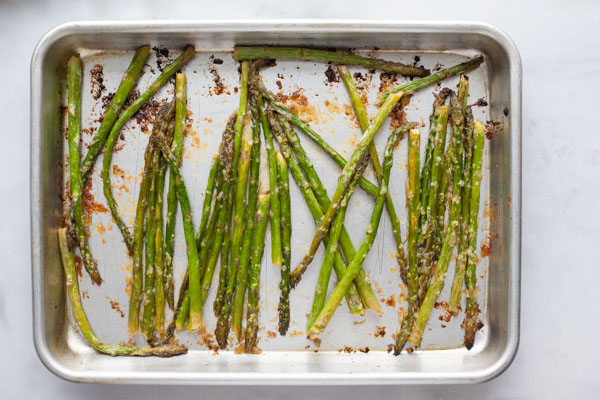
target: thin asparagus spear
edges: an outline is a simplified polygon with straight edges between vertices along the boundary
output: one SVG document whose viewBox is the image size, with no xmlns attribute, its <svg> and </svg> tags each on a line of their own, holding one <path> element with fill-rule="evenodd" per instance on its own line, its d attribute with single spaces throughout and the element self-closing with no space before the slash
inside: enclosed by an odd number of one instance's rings
<svg viewBox="0 0 600 400">
<path fill-rule="evenodd" d="M 444 281 L 453 250 L 459 239 L 460 231 L 461 205 L 462 186 L 464 181 L 463 176 L 463 148 L 461 143 L 464 125 L 464 115 L 462 105 L 468 89 L 463 84 L 467 82 L 461 81 L 458 95 L 452 94 L 450 99 L 451 105 L 452 133 L 453 138 L 452 155 L 453 190 L 451 206 L 447 230 L 445 234 L 441 252 L 436 267 L 435 271 L 421 305 L 416 320 L 409 338 L 410 342 L 417 346 L 421 343 L 422 336 L 435 302 L 443 287 Z"/>
<path fill-rule="evenodd" d="M 164 269 L 164 247 L 163 224 L 163 205 L 165 178 L 167 165 L 164 160 L 160 160 L 157 184 L 156 189 L 155 212 L 155 219 L 154 224 L 156 233 L 155 236 L 155 259 L 154 263 L 155 269 L 155 330 L 161 336 L 164 332 L 165 302 Z"/>
<path fill-rule="evenodd" d="M 230 266 L 231 229 L 233 228 L 231 222 L 233 211 L 233 200 L 237 184 L 237 172 L 241 147 L 243 124 L 246 114 L 248 95 L 249 65 L 249 61 L 242 61 L 241 66 L 240 99 L 240 103 L 238 108 L 235 128 L 233 164 L 232 175 L 232 182 L 227 200 L 227 211 L 224 241 L 221 250 L 221 269 L 219 277 L 219 286 L 213 308 L 215 315 L 220 316 L 224 303 Z"/>
<path fill-rule="evenodd" d="M 81 58 L 74 56 L 69 59 L 67 66 L 68 96 L 68 130 L 70 189 L 74 211 L 75 229 L 79 243 L 80 250 L 84 266 L 93 282 L 99 285 L 102 283 L 102 279 L 97 268 L 97 264 L 92 255 L 87 240 L 83 218 L 83 207 L 82 194 L 83 186 L 80 165 L 81 110 L 81 81 L 82 67 Z"/>
<path fill-rule="evenodd" d="M 202 307 L 200 293 L 200 269 L 192 219 L 192 214 L 189 200 L 183 179 L 181 171 L 178 165 L 178 161 L 173 154 L 169 145 L 165 138 L 161 136 L 151 137 L 155 145 L 159 147 L 164 157 L 168 162 L 172 171 L 176 174 L 176 181 L 177 196 L 181 207 L 188 262 L 189 287 L 190 297 L 190 329 L 195 330 L 199 328 L 202 324 Z"/>
<path fill-rule="evenodd" d="M 278 181 L 280 192 L 281 220 L 282 240 L 282 262 L 280 288 L 280 300 L 278 308 L 279 316 L 279 332 L 284 337 L 289 327 L 290 319 L 290 307 L 289 300 L 290 284 L 291 262 L 291 233 L 292 235 L 291 205 L 289 189 L 289 172 L 287 163 L 282 155 L 280 150 L 276 150 L 276 157 L 278 172 Z"/>
<path fill-rule="evenodd" d="M 259 284 L 261 267 L 265 243 L 265 236 L 270 203 L 268 192 L 261 191 L 261 194 L 258 200 L 258 209 L 255 222 L 256 230 L 253 240 L 252 247 L 252 254 L 250 264 L 248 294 L 247 319 L 245 337 L 245 351 L 250 353 L 257 343 L 258 321 Z"/>
<path fill-rule="evenodd" d="M 299 60 L 333 62 L 337 64 L 352 65 L 357 65 L 372 69 L 378 69 L 385 72 L 396 73 L 408 76 L 416 76 L 420 77 L 429 75 L 429 71 L 422 67 L 411 66 L 396 62 L 359 56 L 346 52 L 339 52 L 308 48 L 294 47 L 252 46 L 236 46 L 233 55 L 234 59 L 239 60 L 274 59 L 292 59 Z"/>
<path fill-rule="evenodd" d="M 363 103 L 354 81 L 347 67 L 342 65 L 338 65 L 337 69 L 345 85 L 349 95 L 362 132 L 366 131 L 369 125 L 369 120 L 366 109 Z M 396 255 L 400 271 L 406 270 L 407 266 L 407 261 L 405 252 L 403 247 L 399 220 L 390 194 L 386 194 L 386 208 L 388 212 L 392 226 L 393 235 L 396 242 Z M 371 161 L 378 183 L 381 183 L 381 166 L 374 141 L 369 145 L 369 152 Z M 404 277 L 406 274 L 401 273 Z"/>
<path fill-rule="evenodd" d="M 474 125 L 472 112 L 470 107 L 468 107 L 465 116 L 465 133 L 463 137 L 464 165 L 464 185 L 462 189 L 461 206 L 461 234 L 458 249 L 458 255 L 455 268 L 455 273 L 449 301 L 449 312 L 455 316 L 458 315 L 462 293 L 463 282 L 468 258 L 469 245 L 470 241 L 469 232 L 470 223 L 469 219 L 470 211 L 471 183 L 471 167 L 473 151 L 473 139 Z"/>
<path fill-rule="evenodd" d="M 113 126 L 107 139 L 103 162 L 102 172 L 104 193 L 112 215 L 123 236 L 128 249 L 132 253 L 133 245 L 133 239 L 127 227 L 119 214 L 116 203 L 112 194 L 112 189 L 110 177 L 110 168 L 113 150 L 122 128 L 125 124 L 155 93 L 184 65 L 196 55 L 193 46 L 186 46 L 182 54 L 169 65 L 163 71 L 147 90 L 142 94 L 126 109 L 122 113 Z"/>
<path fill-rule="evenodd" d="M 440 190 L 438 194 L 436 232 L 434 247 L 434 257 L 438 257 L 442 247 L 446 229 L 445 219 L 447 204 L 451 203 L 453 188 L 451 183 L 452 179 L 452 171 L 451 167 L 453 148 L 453 139 L 451 135 L 450 141 L 442 159 L 442 170 Z"/>
<path fill-rule="evenodd" d="M 153 356 L 168 357 L 186 353 L 187 349 L 180 345 L 172 344 L 164 346 L 152 347 L 149 346 L 139 347 L 105 344 L 94 334 L 85 314 L 81 300 L 78 281 L 73 253 L 69 249 L 67 241 L 67 235 L 66 228 L 60 228 L 58 231 L 58 238 L 69 300 L 74 318 L 81 332 L 95 350 L 113 356 Z"/>
<path fill-rule="evenodd" d="M 242 141 L 240 161 L 238 166 L 237 185 L 235 195 L 233 230 L 230 260 L 227 282 L 223 305 L 218 320 L 215 335 L 219 344 L 220 348 L 226 348 L 231 320 L 231 313 L 233 305 L 233 293 L 235 289 L 239 266 L 242 241 L 244 229 L 244 215 L 246 204 L 247 187 L 251 158 L 252 140 L 252 130 L 250 122 L 250 114 L 246 114 Z"/>
<path fill-rule="evenodd" d="M 427 219 L 427 208 L 430 191 L 431 171 L 433 164 L 433 159 L 434 143 L 436 142 L 438 133 L 437 128 L 438 109 L 443 105 L 446 99 L 450 94 L 450 90 L 448 88 L 441 90 L 434 100 L 432 113 L 430 117 L 430 132 L 428 138 L 423 166 L 420 177 L 420 203 L 421 211 L 419 225 L 419 244 L 422 245 L 425 234 L 423 231 L 423 227 Z"/>
<path fill-rule="evenodd" d="M 313 338 L 324 330 L 335 312 L 344 294 L 354 278 L 372 246 L 376 236 L 388 188 L 390 173 L 393 161 L 393 150 L 400 137 L 408 130 L 413 128 L 415 124 L 404 124 L 402 128 L 394 130 L 390 135 L 385 150 L 382 177 L 379 193 L 376 199 L 370 221 L 366 229 L 366 235 L 357 253 L 350 263 L 346 270 L 309 331 L 309 336 Z"/>
<path fill-rule="evenodd" d="M 408 178 L 407 197 L 409 218 L 408 247 L 408 260 L 409 264 L 407 277 L 408 283 L 408 311 L 403 318 L 400 331 L 397 336 L 393 354 L 398 355 L 404 346 L 415 318 L 416 311 L 418 310 L 418 297 L 419 277 L 417 259 L 418 243 L 417 245 L 420 210 L 420 200 L 419 196 L 420 190 L 420 181 L 419 172 L 420 162 L 419 158 L 420 154 L 420 134 L 418 130 L 414 129 L 409 132 Z"/>
<path fill-rule="evenodd" d="M 209 173 L 202 210 L 202 217 L 200 225 L 196 235 L 197 246 L 200 247 L 201 242 L 205 236 L 205 234 L 209 225 L 209 217 L 211 213 L 212 204 L 215 200 L 218 193 L 214 193 L 216 178 L 219 168 L 221 167 L 219 163 L 219 153 L 216 153 L 213 159 Z"/>
<path fill-rule="evenodd" d="M 270 211 L 271 241 L 272 261 L 276 266 L 281 266 L 282 258 L 280 211 L 280 205 L 279 190 L 277 182 L 277 168 L 275 156 L 273 148 L 273 139 L 262 97 L 255 95 L 258 110 L 261 121 L 263 134 L 265 138 L 265 145 L 268 157 L 269 175 L 270 197 L 271 204 Z"/>
<path fill-rule="evenodd" d="M 326 152 L 340 167 L 344 168 L 347 162 L 343 157 L 318 134 L 310 127 L 308 123 L 297 116 L 280 102 L 275 95 L 266 88 L 260 76 L 257 75 L 253 80 L 253 84 L 260 93 L 269 103 L 278 114 L 295 125 Z M 359 184 L 366 192 L 375 197 L 378 190 L 377 186 L 363 177 L 361 177 Z"/>
<path fill-rule="evenodd" d="M 180 312 L 183 308 L 183 304 L 186 299 L 188 304 L 187 309 L 189 315 L 189 297 L 187 297 L 188 281 L 188 277 L 187 272 L 180 286 L 177 304 L 176 303 L 171 321 L 168 326 L 165 333 L 162 337 L 154 337 L 147 341 L 149 344 L 154 347 L 163 345 L 169 343 L 175 332 L 177 326 L 176 323 L 179 317 Z"/>
<path fill-rule="evenodd" d="M 406 94 L 414 92 L 441 81 L 454 76 L 472 71 L 480 66 L 484 61 L 483 56 L 476 56 L 470 60 L 447 69 L 443 69 L 435 73 L 423 78 L 409 82 L 403 85 L 385 91 L 377 95 L 382 103 L 391 93 L 402 92 Z"/>
<path fill-rule="evenodd" d="M 300 166 L 294 157 L 288 141 L 281 128 L 274 114 L 270 111 L 269 118 L 274 136 L 280 147 L 281 152 L 287 163 L 293 178 L 302 192 L 303 196 L 316 224 L 323 218 L 323 210 L 318 201 L 309 183 Z M 349 288 L 346 294 L 346 298 L 349 309 L 352 314 L 364 314 L 363 304 L 357 290 L 354 282 Z M 346 264 L 338 250 L 334 260 L 334 270 L 339 280 L 346 269 Z M 327 247 L 329 236 L 326 235 L 324 242 Z M 293 287 L 290 276 L 290 287 Z"/>
<path fill-rule="evenodd" d="M 301 144 L 298 135 L 284 118 L 279 118 L 279 122 L 285 133 L 289 142 L 295 152 L 298 162 L 305 173 L 309 183 L 322 210 L 326 210 L 329 206 L 331 202 L 323 185 L 309 158 Z M 362 266 L 355 280 L 355 284 L 360 295 L 363 304 L 366 308 L 371 310 L 380 316 L 381 307 L 374 293 L 367 275 Z M 343 224 L 339 239 L 339 243 L 346 260 L 351 260 L 356 253 L 353 243 Z M 293 279 L 290 287 L 295 287 L 296 283 Z M 360 180 L 362 174 L 356 178 Z"/>
<path fill-rule="evenodd" d="M 127 99 L 136 82 L 149 55 L 150 46 L 146 45 L 137 49 L 130 64 L 123 77 L 121 82 L 110 103 L 105 113 L 101 124 L 89 147 L 88 152 L 82 164 L 82 175 L 84 182 L 87 178 L 89 173 L 102 149 L 123 105 Z"/>
<path fill-rule="evenodd" d="M 176 213 L 177 209 L 177 202 L 175 184 L 175 174 L 170 172 L 168 192 L 167 193 L 167 207 L 165 235 L 165 248 L 164 252 L 165 264 L 165 270 L 164 279 L 166 290 L 166 296 L 169 306 L 173 309 L 174 299 L 173 261 Z M 175 125 L 173 137 L 172 150 L 179 164 L 181 164 L 181 158 L 185 126 L 186 110 L 186 78 L 185 74 L 177 73 L 176 78 L 175 109 Z"/>
<path fill-rule="evenodd" d="M 236 333 L 238 340 L 242 338 L 242 322 L 245 296 L 248 283 L 248 265 L 250 261 L 252 240 L 255 228 L 255 218 L 257 209 L 259 190 L 260 158 L 260 145 L 261 147 L 260 134 L 261 130 L 259 112 L 256 106 L 252 105 L 252 139 L 250 177 L 248 192 L 248 196 L 242 245 L 232 309 L 231 326 Z M 272 136 L 271 139 L 271 148 L 272 146 Z"/>
<path fill-rule="evenodd" d="M 210 256 L 202 277 L 201 288 L 201 301 L 203 306 L 211 285 L 215 267 L 218 260 L 223 238 L 227 224 L 226 218 L 227 214 L 227 197 L 230 191 L 233 153 L 233 140 L 235 132 L 235 126 L 236 116 L 234 113 L 230 118 L 223 133 L 222 144 L 222 150 L 219 154 L 220 160 L 218 164 L 224 166 L 219 171 L 219 180 L 223 186 L 216 191 L 218 193 L 215 204 L 215 210 L 217 217 L 216 229 L 212 243 L 210 252 Z M 186 292 L 180 311 L 176 319 L 176 329 L 182 330 L 189 315 L 189 293 Z M 208 246 L 207 242 L 204 246 Z"/>
<path fill-rule="evenodd" d="M 469 216 L 469 232 L 470 238 L 468 260 L 465 280 L 467 303 L 466 317 L 464 321 L 465 331 L 464 343 L 467 349 L 471 349 L 474 343 L 475 335 L 478 328 L 477 317 L 478 312 L 476 284 L 476 265 L 477 259 L 476 255 L 477 233 L 480 193 L 481 172 L 484 142 L 484 127 L 478 120 L 474 125 L 474 144 L 472 162 L 471 179 L 472 185 Z"/>
<path fill-rule="evenodd" d="M 344 222 L 348 204 L 360 177 L 368 164 L 370 155 L 366 155 L 359 165 L 347 191 L 340 204 L 340 209 L 330 231 L 329 240 L 326 249 L 325 257 L 322 265 L 314 295 L 311 311 L 306 328 L 307 334 L 325 303 L 326 297 L 334 259 L 337 252 L 338 242 Z"/>
<path fill-rule="evenodd" d="M 379 130 L 384 121 L 403 95 L 402 91 L 389 96 L 379 110 L 377 114 L 361 138 L 352 154 L 348 163 L 344 168 L 340 177 L 337 188 L 332 198 L 331 203 L 325 214 L 306 254 L 301 262 L 292 273 L 292 281 L 298 281 L 312 260 L 323 238 L 328 231 L 329 227 L 339 208 L 339 204 L 343 196 L 346 191 L 360 161 L 367 151 L 370 144 Z"/>
<path fill-rule="evenodd" d="M 148 205 L 145 218 L 145 260 L 144 287 L 142 302 L 143 304 L 141 330 L 142 336 L 147 339 L 153 337 L 154 331 L 155 303 L 155 254 L 156 232 L 155 218 L 156 206 L 156 198 L 158 175 L 158 165 L 160 158 L 160 152 L 155 148 L 153 155 L 150 189 L 148 195 Z"/>
<path fill-rule="evenodd" d="M 420 233 L 420 242 L 424 240 L 424 244 L 419 269 L 419 290 L 418 299 L 422 299 L 424 295 L 428 285 L 432 270 L 432 263 L 436 254 L 434 247 L 437 238 L 436 225 L 438 217 L 438 206 L 440 195 L 445 199 L 445 193 L 440 193 L 440 181 L 442 177 L 444 149 L 446 140 L 446 130 L 448 118 L 448 107 L 444 106 L 440 106 L 436 111 L 436 121 L 433 129 L 436 137 L 432 157 L 431 177 L 427 207 L 426 208 L 427 218 Z M 444 215 L 439 216 L 443 221 Z M 421 234 L 425 238 L 421 240 Z"/>
</svg>

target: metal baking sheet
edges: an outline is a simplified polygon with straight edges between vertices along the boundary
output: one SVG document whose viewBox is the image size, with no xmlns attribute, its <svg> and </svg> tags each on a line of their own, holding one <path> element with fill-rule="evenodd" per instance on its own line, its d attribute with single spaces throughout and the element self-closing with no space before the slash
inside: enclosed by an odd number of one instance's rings
<svg viewBox="0 0 600 400">
<path fill-rule="evenodd" d="M 32 62 L 32 245 L 35 344 L 41 359 L 55 374 L 70 380 L 92 382 L 235 384 L 435 383 L 484 381 L 498 375 L 512 361 L 518 342 L 520 243 L 520 59 L 512 42 L 496 28 L 480 23 L 447 24 L 378 22 L 141 22 L 87 22 L 62 25 L 47 34 L 37 47 Z M 482 328 L 471 352 L 463 347 L 462 315 L 451 319 L 442 302 L 447 301 L 453 275 L 453 263 L 449 269 L 444 289 L 424 335 L 422 346 L 411 354 L 395 357 L 387 353 L 406 305 L 405 288 L 399 279 L 389 218 L 385 212 L 377 239 L 364 264 L 382 306 L 381 318 L 368 311 L 365 317 L 350 315 L 343 302 L 317 346 L 305 337 L 304 328 L 324 250 L 320 250 L 291 299 L 292 323 L 286 338 L 277 334 L 277 316 L 279 268 L 270 263 L 270 241 L 268 233 L 261 277 L 259 355 L 235 354 L 236 340 L 230 341 L 230 350 L 217 352 L 212 334 L 216 322 L 212 312 L 213 290 L 209 296 L 204 313 L 205 333 L 179 332 L 177 340 L 190 348 L 189 354 L 169 359 L 114 358 L 96 353 L 80 335 L 67 310 L 56 233 L 62 210 L 60 199 L 66 177 L 63 167 L 66 154 L 61 107 L 65 102 L 64 65 L 70 54 L 79 53 L 84 61 L 82 119 L 84 150 L 97 129 L 107 96 L 115 91 L 136 47 L 148 43 L 164 52 L 153 51 L 136 88 L 142 92 L 186 43 L 194 44 L 199 54 L 183 69 L 188 78 L 188 126 L 184 143 L 183 172 L 194 211 L 200 209 L 212 154 L 216 152 L 227 117 L 238 107 L 239 67 L 230 55 L 235 44 L 295 45 L 352 48 L 358 53 L 433 68 L 452 66 L 478 53 L 486 56 L 484 66 L 469 74 L 471 103 L 482 97 L 490 104 L 473 108 L 476 120 L 495 121 L 497 136 L 486 142 L 481 197 L 478 249 L 492 244 L 488 256 L 478 251 L 480 260 L 477 269 Z M 92 285 L 85 272 L 80 282 L 85 310 L 96 333 L 106 342 L 126 341 L 127 285 L 131 264 L 119 232 L 105 207 L 98 159 L 88 196 L 90 244 L 105 282 L 101 287 Z M 263 70 L 264 81 L 273 92 L 288 95 L 290 105 L 344 155 L 348 157 L 360 134 L 343 83 L 326 78 L 327 64 L 279 60 L 276 66 Z M 113 159 L 113 192 L 126 222 L 132 227 L 145 149 L 153 118 L 139 116 L 125 125 Z M 300 260 L 316 228 L 297 186 L 291 183 L 293 214 L 292 267 Z M 390 190 L 406 234 L 405 186 L 407 145 L 404 140 L 395 153 Z M 358 189 L 349 208 L 346 225 L 356 246 L 360 245 L 374 200 Z M 445 86 L 455 88 L 457 77 L 415 94 L 405 109 L 406 119 L 421 123 L 423 133 L 427 133 L 433 93 Z M 365 88 L 371 116 L 376 112 L 376 94 L 387 85 L 401 84 L 408 78 L 398 77 L 395 83 L 379 72 L 351 66 L 350 71 L 361 75 L 356 84 Z M 335 188 L 339 168 L 305 136 L 299 134 L 330 195 Z M 187 265 L 181 223 L 177 224 L 175 274 L 178 283 Z M 155 95 L 155 103 L 146 109 L 148 115 L 173 96 L 173 84 L 168 84 Z M 390 122 L 386 123 L 375 141 L 382 152 Z M 194 213 L 196 227 L 201 214 Z"/>
</svg>

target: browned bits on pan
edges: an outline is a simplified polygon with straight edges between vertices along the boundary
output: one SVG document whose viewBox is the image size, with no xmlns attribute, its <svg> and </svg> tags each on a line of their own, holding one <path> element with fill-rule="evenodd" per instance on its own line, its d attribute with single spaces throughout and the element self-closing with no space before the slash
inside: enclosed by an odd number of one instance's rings
<svg viewBox="0 0 600 400">
<path fill-rule="evenodd" d="M 279 90 L 282 90 L 282 84 L 280 80 L 277 80 L 276 83 L 277 87 L 278 85 Z"/>
<path fill-rule="evenodd" d="M 385 73 L 385 72 L 380 74 L 380 81 L 379 92 L 383 92 L 395 86 L 398 81 L 398 75 L 394 73 Z"/>
<path fill-rule="evenodd" d="M 339 82 L 339 78 L 335 70 L 332 66 L 332 64 L 328 64 L 328 67 L 326 71 L 325 70 L 326 82 L 325 80 L 326 85 Z"/>
<path fill-rule="evenodd" d="M 209 71 L 213 77 L 214 88 L 212 89 L 212 93 L 216 95 L 226 94 L 230 94 L 226 87 L 216 68 L 215 67 L 211 67 L 210 66 Z"/>
<path fill-rule="evenodd" d="M 96 100 L 100 99 L 106 89 L 104 84 L 103 69 L 103 65 L 97 64 L 90 70 L 91 80 L 91 94 L 93 99 Z"/>
<path fill-rule="evenodd" d="M 158 101 L 154 99 L 150 99 L 133 117 L 140 127 L 142 131 L 148 132 L 150 127 L 153 123 L 156 116 L 164 104 L 166 104 L 165 100 Z"/>
<path fill-rule="evenodd" d="M 404 109 L 410 102 L 411 96 L 409 95 L 403 97 L 396 105 L 390 114 L 390 128 L 395 129 L 401 127 L 407 121 L 406 116 Z"/>
<path fill-rule="evenodd" d="M 495 136 L 498 136 L 500 132 L 504 127 L 504 123 L 501 121 L 493 121 L 489 120 L 491 121 L 486 121 L 485 128 L 485 135 L 488 140 L 492 140 Z"/>
<path fill-rule="evenodd" d="M 162 72 L 166 66 L 170 64 L 172 61 L 169 57 L 169 50 L 166 48 L 159 48 L 155 46 L 151 49 L 155 52 L 157 58 L 156 61 L 157 68 Z"/>
<path fill-rule="evenodd" d="M 492 236 L 488 234 L 485 240 L 482 242 L 481 247 L 481 257 L 483 258 L 487 257 L 491 254 L 492 250 Z"/>
<path fill-rule="evenodd" d="M 374 335 L 376 337 L 385 337 L 386 333 L 386 327 L 384 326 L 377 326 L 377 329 Z"/>
<path fill-rule="evenodd" d="M 125 315 L 120 308 L 120 304 L 116 301 L 109 298 L 109 302 L 111 306 L 111 308 L 120 314 L 121 318 L 124 318 L 125 316 Z"/>
<path fill-rule="evenodd" d="M 82 201 L 86 216 L 91 216 L 91 214 L 96 213 L 107 213 L 108 209 L 102 204 L 95 201 L 95 198 L 92 192 L 92 180 L 88 179 L 85 184 L 85 186 L 82 195 Z"/>
<path fill-rule="evenodd" d="M 439 302 L 435 302 L 434 307 L 439 310 L 442 310 L 442 315 L 438 316 L 440 321 L 450 322 L 452 315 L 449 310 L 449 305 L 447 301 L 443 301 Z"/>
</svg>

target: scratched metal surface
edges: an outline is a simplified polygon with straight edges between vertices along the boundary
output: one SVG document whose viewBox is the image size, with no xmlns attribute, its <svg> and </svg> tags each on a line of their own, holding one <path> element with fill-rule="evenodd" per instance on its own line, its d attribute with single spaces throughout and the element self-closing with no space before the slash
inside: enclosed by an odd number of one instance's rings
<svg viewBox="0 0 600 400">
<path fill-rule="evenodd" d="M 261 273 L 259 346 L 263 354 L 255 356 L 233 354 L 238 344 L 231 334 L 229 350 L 215 353 L 213 333 L 216 321 L 211 308 L 216 290 L 211 291 L 204 308 L 203 333 L 181 332 L 175 337 L 190 349 L 190 354 L 166 361 L 129 359 L 125 363 L 150 370 L 160 370 L 168 365 L 188 371 L 197 363 L 218 365 L 216 370 L 268 371 L 273 360 L 284 358 L 305 372 L 327 360 L 330 365 L 336 356 L 342 371 L 353 373 L 385 371 L 390 365 L 411 372 L 410 364 L 402 365 L 406 358 L 418 359 L 419 354 L 438 354 L 439 358 L 430 360 L 439 367 L 454 357 L 468 357 L 463 346 L 462 313 L 451 320 L 443 304 L 433 310 L 420 348 L 413 354 L 395 358 L 387 353 L 406 307 L 406 289 L 399 277 L 389 216 L 384 212 L 376 241 L 363 264 L 382 307 L 382 317 L 368 311 L 365 316 L 350 315 L 344 301 L 321 336 L 319 347 L 305 337 L 304 330 L 324 252 L 323 245 L 298 286 L 291 294 L 291 325 L 286 337 L 279 336 L 277 327 L 280 269 L 271 263 L 270 230 L 267 235 Z M 188 80 L 188 125 L 184 142 L 183 170 L 197 229 L 211 159 L 217 150 L 227 117 L 236 110 L 239 102 L 239 65 L 231 58 L 230 48 L 203 48 L 183 70 Z M 91 249 L 105 283 L 95 287 L 84 272 L 79 284 L 86 313 L 99 337 L 108 342 L 123 342 L 128 336 L 126 319 L 131 262 L 118 229 L 108 212 L 102 189 L 100 156 L 91 177 L 88 225 Z M 277 65 L 261 71 L 267 87 L 274 92 L 293 96 L 287 103 L 345 157 L 349 157 L 360 134 L 345 87 L 341 81 L 329 81 L 325 75 L 328 65 L 321 63 L 277 60 Z M 115 91 L 133 54 L 132 50 L 107 50 L 100 45 L 96 48 L 78 48 L 84 63 L 82 107 L 82 148 L 84 153 L 100 123 L 105 97 Z M 124 127 L 113 157 L 111 176 L 115 198 L 128 227 L 132 230 L 145 149 L 154 118 L 133 118 Z M 488 243 L 492 220 L 498 217 L 490 183 L 494 176 L 490 153 L 491 142 L 486 140 L 479 216 L 477 282 L 483 327 L 470 354 L 485 352 L 492 337 L 488 322 L 488 274 L 491 257 L 481 256 L 481 246 Z M 455 65 L 481 52 L 473 48 L 439 51 L 368 50 L 356 52 L 410 64 L 417 63 L 431 69 Z M 315 231 L 315 225 L 297 185 L 291 181 L 292 225 L 292 268 L 300 261 Z M 458 77 L 415 93 L 405 110 L 406 120 L 420 123 L 422 136 L 421 151 L 423 159 L 433 98 L 441 87 L 456 88 Z M 402 140 L 395 152 L 390 191 L 400 218 L 403 238 L 408 230 L 404 187 L 407 175 L 407 141 Z M 360 246 L 375 200 L 358 188 L 349 206 L 346 225 L 356 247 Z M 340 168 L 308 138 L 298 132 L 330 196 L 334 192 Z M 78 332 L 69 314 L 58 330 L 66 337 L 63 350 L 75 356 L 67 365 L 77 360 L 99 358 Z M 368 114 L 373 117 L 377 110 L 376 94 L 386 85 L 380 72 L 351 66 L 349 71 L 363 75 L 357 82 L 368 100 Z M 168 42 L 152 41 L 153 46 L 170 49 L 168 56 L 151 54 L 135 89 L 141 93 L 160 73 L 159 67 L 178 55 L 177 49 Z M 487 58 L 484 66 L 469 74 L 471 104 L 481 98 L 490 100 L 490 66 Z M 175 274 L 177 289 L 186 267 L 186 260 L 181 218 L 177 215 Z M 173 99 L 174 85 L 172 80 L 153 98 L 160 103 Z M 447 302 L 454 272 L 453 261 L 446 276 L 446 283 L 438 301 Z M 390 128 L 388 119 L 375 140 L 381 155 Z M 475 119 L 485 121 L 491 119 L 488 105 L 473 107 Z M 269 186 L 264 142 L 261 157 L 261 184 Z M 102 87 L 91 71 L 102 68 Z M 408 79 L 399 76 L 390 86 L 402 84 Z M 428 359 L 422 358 L 419 368 L 427 368 Z M 64 166 L 67 147 L 65 141 L 62 148 Z M 337 281 L 332 274 L 329 294 Z M 62 103 L 67 94 L 62 79 Z M 217 287 L 218 268 L 211 288 Z M 374 182 L 370 168 L 365 175 Z M 69 179 L 64 168 L 63 182 Z M 134 340 L 144 343 L 139 334 Z"/>
</svg>

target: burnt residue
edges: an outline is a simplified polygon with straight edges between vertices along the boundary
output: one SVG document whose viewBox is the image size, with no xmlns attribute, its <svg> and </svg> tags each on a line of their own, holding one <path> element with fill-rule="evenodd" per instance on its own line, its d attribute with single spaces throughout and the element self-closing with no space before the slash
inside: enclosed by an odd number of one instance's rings
<svg viewBox="0 0 600 400">
<path fill-rule="evenodd" d="M 154 123 L 155 118 L 159 111 L 167 102 L 164 100 L 157 101 L 156 99 L 149 99 L 144 105 L 133 117 L 136 121 L 142 131 L 150 131 L 149 127 Z"/>
<path fill-rule="evenodd" d="M 503 114 L 506 116 L 510 115 L 509 114 L 509 108 L 507 107 L 506 106 L 503 110 Z"/>
<path fill-rule="evenodd" d="M 91 80 L 91 95 L 94 100 L 100 99 L 106 89 L 105 84 L 104 86 L 103 65 L 97 64 L 90 70 Z"/>
<path fill-rule="evenodd" d="M 101 102 L 103 110 L 103 111 L 107 109 L 111 102 L 114 97 L 115 93 L 114 92 L 110 92 L 101 97 Z"/>
<path fill-rule="evenodd" d="M 217 69 L 214 67 L 210 67 L 209 70 L 213 78 L 214 88 L 212 89 L 212 93 L 216 95 L 227 94 L 229 94 L 229 91 L 225 90 L 227 89 L 222 79 L 218 73 Z"/>
<path fill-rule="evenodd" d="M 394 129 L 401 127 L 407 120 L 405 112 L 405 108 L 409 103 L 412 95 L 408 95 L 403 97 L 395 106 L 390 114 L 391 121 L 390 126 L 393 130 Z"/>
<path fill-rule="evenodd" d="M 452 315 L 449 310 L 449 305 L 447 301 L 442 301 L 440 302 L 436 302 L 434 303 L 434 307 L 439 310 L 442 310 L 442 314 L 437 318 L 441 321 L 450 322 Z"/>
<path fill-rule="evenodd" d="M 327 69 L 325 72 L 326 79 L 324 84 L 328 85 L 339 82 L 339 79 L 337 73 L 332 66 L 332 64 L 329 64 Z"/>
<path fill-rule="evenodd" d="M 211 55 L 209 58 L 210 61 L 214 64 L 219 65 L 223 64 L 223 60 L 218 58 L 215 58 L 214 55 Z"/>
<path fill-rule="evenodd" d="M 384 326 L 378 326 L 375 328 L 377 328 L 376 332 L 374 334 L 375 337 L 385 337 L 386 333 L 386 327 Z"/>
<path fill-rule="evenodd" d="M 479 98 L 477 101 L 472 104 L 471 105 L 471 106 L 480 107 L 484 107 L 488 106 L 488 102 L 483 98 Z"/>
<path fill-rule="evenodd" d="M 389 89 L 390 87 L 395 86 L 398 80 L 398 75 L 394 73 L 390 73 L 384 72 L 380 74 L 380 81 L 379 92 L 383 92 Z"/>
<path fill-rule="evenodd" d="M 419 56 L 415 54 L 414 59 L 413 65 L 416 66 L 420 63 L 421 60 Z"/>
<path fill-rule="evenodd" d="M 93 194 L 92 183 L 92 179 L 87 179 L 84 188 L 82 192 L 82 202 L 85 213 L 88 217 L 95 213 L 108 213 L 108 209 L 102 204 L 95 201 L 95 198 Z"/>
<path fill-rule="evenodd" d="M 280 91 L 281 89 L 282 91 L 282 84 L 280 80 L 278 80 L 277 79 L 276 84 Z"/>
<path fill-rule="evenodd" d="M 166 48 L 161 47 L 161 48 L 155 46 L 155 47 L 152 48 L 155 53 L 157 58 L 156 61 L 157 68 L 162 72 L 166 66 L 170 64 L 171 63 L 171 59 L 169 57 L 169 50 Z"/>
<path fill-rule="evenodd" d="M 495 136 L 498 136 L 501 131 L 502 131 L 504 127 L 504 123 L 501 121 L 497 121 L 489 120 L 491 121 L 486 121 L 485 126 L 485 135 L 488 140 L 492 140 Z"/>
<path fill-rule="evenodd" d="M 481 257 L 484 258 L 488 257 L 491 254 L 493 246 L 492 241 L 492 237 L 491 235 L 487 235 L 487 236 L 482 243 L 480 248 L 481 252 Z"/>
<path fill-rule="evenodd" d="M 125 101 L 122 107 L 122 109 L 126 109 L 127 108 L 138 98 L 140 94 L 139 90 L 135 89 L 136 90 L 132 90 Z M 111 99 L 112 101 L 112 97 L 111 95 Z"/>
<path fill-rule="evenodd" d="M 432 69 L 433 72 L 437 72 L 444 68 L 443 64 L 439 63 L 437 63 Z"/>
<path fill-rule="evenodd" d="M 283 74 L 279 73 L 277 73 L 277 77 L 280 79 L 284 79 L 284 78 Z"/>
</svg>

